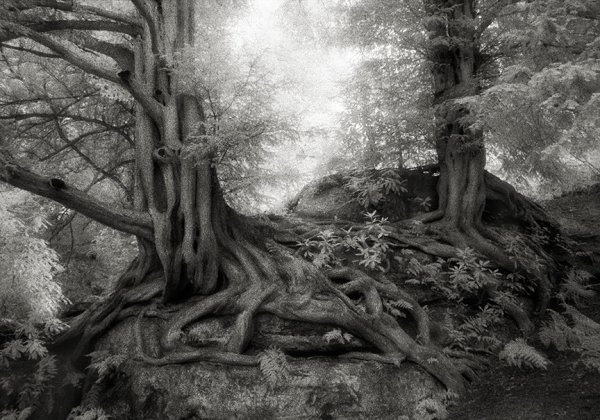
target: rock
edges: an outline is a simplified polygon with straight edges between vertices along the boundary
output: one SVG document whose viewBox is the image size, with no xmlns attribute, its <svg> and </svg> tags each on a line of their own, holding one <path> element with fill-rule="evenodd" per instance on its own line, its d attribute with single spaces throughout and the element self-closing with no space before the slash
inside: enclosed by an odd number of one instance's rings
<svg viewBox="0 0 600 420">
<path fill-rule="evenodd" d="M 292 209 L 298 216 L 322 219 L 340 219 L 352 221 L 363 221 L 363 214 L 366 210 L 355 200 L 351 191 L 345 188 L 350 176 L 346 174 L 334 174 L 314 181 L 304 187 L 293 202 Z M 385 202 L 375 208 L 384 217 L 388 217 L 391 221 L 395 221 L 410 218 L 424 211 L 415 199 L 429 197 L 433 208 L 437 205 L 437 197 L 436 186 L 438 178 L 435 167 L 424 167 L 408 170 L 397 170 L 404 181 L 407 191 L 398 195 L 392 194 L 386 198 Z"/>
<path fill-rule="evenodd" d="M 420 367 L 407 362 L 398 366 L 384 365 L 375 362 L 340 359 L 333 356 L 318 356 L 307 358 L 288 358 L 289 372 L 275 383 L 270 383 L 258 367 L 227 366 L 210 363 L 193 363 L 158 367 L 135 361 L 130 357 L 136 348 L 132 337 L 134 318 L 122 322 L 101 339 L 97 348 L 127 355 L 127 361 L 120 368 L 118 380 L 101 392 L 98 405 L 115 419 L 197 419 L 204 418 L 219 419 L 228 418 L 401 418 L 405 416 L 412 418 L 417 406 L 425 400 L 439 398 L 443 393 L 442 386 Z M 289 327 L 264 318 L 259 323 L 260 335 L 276 334 L 285 335 Z M 145 336 L 153 335 L 159 332 L 149 322 L 142 328 Z M 146 341 L 146 354 L 156 353 L 156 349 Z M 318 347 L 325 344 L 316 340 Z"/>
<path fill-rule="evenodd" d="M 439 178 L 436 165 L 410 169 L 397 169 L 397 173 L 404 182 L 405 192 L 391 193 L 377 205 L 366 209 L 357 202 L 348 188 L 348 183 L 351 177 L 349 174 L 339 173 L 316 180 L 308 184 L 291 203 L 290 210 L 301 218 L 324 219 L 338 219 L 354 222 L 363 222 L 367 211 L 376 211 L 382 217 L 386 217 L 392 223 L 411 218 L 426 211 L 436 209 L 438 205 L 437 184 Z M 520 230 L 529 225 L 529 221 L 521 217 L 526 213 L 539 224 L 555 230 L 558 226 L 555 221 L 548 218 L 537 204 L 519 193 L 511 186 L 486 170 L 485 174 L 486 192 L 486 204 L 482 218 L 487 224 Z M 384 170 L 370 170 L 375 177 Z M 422 204 L 428 198 L 428 207 Z"/>
</svg>

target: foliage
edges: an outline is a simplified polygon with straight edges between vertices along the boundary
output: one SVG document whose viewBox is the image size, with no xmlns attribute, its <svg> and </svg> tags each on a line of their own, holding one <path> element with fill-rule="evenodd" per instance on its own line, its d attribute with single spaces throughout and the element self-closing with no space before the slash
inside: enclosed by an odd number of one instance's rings
<svg viewBox="0 0 600 420">
<path fill-rule="evenodd" d="M 16 418 L 25 418 L 39 404 L 41 396 L 48 388 L 57 371 L 56 360 L 54 356 L 48 354 L 45 342 L 63 330 L 66 325 L 56 319 L 50 319 L 44 324 L 33 325 L 30 320 L 26 323 L 21 323 L 11 320 L 3 319 L 0 323 L 14 330 L 13 339 L 5 342 L 0 350 L 0 367 L 9 369 L 9 374 L 0 380 L 0 389 L 9 397 L 15 394 L 19 397 L 4 401 L 10 405 L 1 408 L 5 410 L 3 415 Z M 18 369 L 13 372 L 11 368 L 24 359 L 34 361 L 35 371 L 29 372 L 24 379 Z"/>
<path fill-rule="evenodd" d="M 546 370 L 549 362 L 544 355 L 531 346 L 527 344 L 525 340 L 521 338 L 513 340 L 506 344 L 504 348 L 499 354 L 500 359 L 505 361 L 511 366 L 536 368 Z"/>
<path fill-rule="evenodd" d="M 559 294 L 557 294 L 557 298 L 564 302 L 571 302 L 576 306 L 580 306 L 586 300 L 593 298 L 596 294 L 589 283 L 593 276 L 589 272 L 572 267 L 568 272 L 565 279 L 561 282 Z"/>
<path fill-rule="evenodd" d="M 120 368 L 126 360 L 125 356 L 120 354 L 114 355 L 106 351 L 96 351 L 87 355 L 91 358 L 91 362 L 87 369 L 96 373 L 97 375 L 96 383 L 100 383 L 119 372 Z"/>
<path fill-rule="evenodd" d="M 578 363 L 589 369 L 600 372 L 600 324 L 594 321 L 580 312 L 574 307 L 564 303 L 565 310 L 564 315 L 552 310 L 549 310 L 550 319 L 544 323 L 539 333 L 540 340 L 546 347 L 553 346 L 560 351 L 571 350 L 579 355 Z"/>
<path fill-rule="evenodd" d="M 97 261 L 100 266 L 98 272 L 110 277 L 108 281 L 108 285 L 113 285 L 118 277 L 137 254 L 137 241 L 134 237 L 94 223 L 88 228 L 93 236 L 92 242 L 89 250 L 88 255 Z"/>
<path fill-rule="evenodd" d="M 109 420 L 110 418 L 102 409 L 98 408 L 86 408 L 79 406 L 73 408 L 69 414 L 66 420 Z"/>
<path fill-rule="evenodd" d="M 343 332 L 339 329 L 334 329 L 330 331 L 326 333 L 325 333 L 323 337 L 327 343 L 335 342 L 343 344 L 351 341 L 353 337 L 351 334 Z"/>
<path fill-rule="evenodd" d="M 366 209 L 374 207 L 387 199 L 390 194 L 398 194 L 407 192 L 405 185 L 407 180 L 403 180 L 397 170 L 388 168 L 381 171 L 368 170 L 366 171 L 358 170 L 351 173 L 345 186 L 353 195 L 357 202 Z"/>
<path fill-rule="evenodd" d="M 504 314 L 500 308 L 491 305 L 487 305 L 482 308 L 473 316 L 469 316 L 463 319 L 458 326 L 455 326 L 455 320 L 448 312 L 445 317 L 445 326 L 449 334 L 450 342 L 449 347 L 465 351 L 476 349 L 486 351 L 497 351 L 503 342 L 498 337 L 494 327 L 496 327 L 502 323 Z"/>
<path fill-rule="evenodd" d="M 300 252 L 303 257 L 310 260 L 318 267 L 330 267 L 339 263 L 335 253 L 336 248 L 338 248 L 340 244 L 340 238 L 336 236 L 334 232 L 330 230 L 325 230 L 320 232 L 315 236 L 297 244 L 300 246 Z"/>
<path fill-rule="evenodd" d="M 406 280 L 407 284 L 426 286 L 436 291 L 446 298 L 452 301 L 461 301 L 465 296 L 473 295 L 495 279 L 500 276 L 498 270 L 492 268 L 490 260 L 481 260 L 472 248 L 466 248 L 457 250 L 457 256 L 446 260 L 439 258 L 435 261 L 425 264 L 416 258 L 412 250 L 404 250 L 401 255 L 394 258 L 412 277 Z"/>
<path fill-rule="evenodd" d="M 2 234 L 0 238 L 0 317 L 9 317 L 20 322 L 30 319 L 34 322 L 41 322 L 48 321 L 54 318 L 61 305 L 67 302 L 61 290 L 60 285 L 53 281 L 53 275 L 62 270 L 57 253 L 48 246 L 47 242 L 39 237 L 46 225 L 44 218 L 41 214 L 34 213 L 27 216 L 28 211 L 27 203 L 30 199 L 26 193 L 8 191 L 0 194 L 0 230 Z"/>
<path fill-rule="evenodd" d="M 349 228 L 342 242 L 342 246 L 348 250 L 355 251 L 359 259 L 353 260 L 360 265 L 370 270 L 386 271 L 389 267 L 389 254 L 391 245 L 391 241 L 388 237 L 391 232 L 387 229 L 388 219 L 380 217 L 375 211 L 368 213 L 364 213 L 367 219 L 362 228 L 355 235 Z"/>
<path fill-rule="evenodd" d="M 259 367 L 261 372 L 264 376 L 270 386 L 274 386 L 288 380 L 290 373 L 290 367 L 285 355 L 281 350 L 275 347 L 271 347 L 261 352 L 258 356 L 259 360 Z"/>
<path fill-rule="evenodd" d="M 389 255 L 391 242 L 388 236 L 390 232 L 386 227 L 388 220 L 379 216 L 374 212 L 364 213 L 367 219 L 364 224 L 357 229 L 349 228 L 341 238 L 331 230 L 322 231 L 298 244 L 301 255 L 310 260 L 319 267 L 332 267 L 342 263 L 336 253 L 342 249 L 348 252 L 354 252 L 358 258 L 353 261 L 367 269 L 382 271 L 389 269 Z"/>
<path fill-rule="evenodd" d="M 356 49 L 360 59 L 344 91 L 345 109 L 341 117 L 341 129 L 339 135 L 345 147 L 347 161 L 367 167 L 389 166 L 406 167 L 434 162 L 432 135 L 433 112 L 428 83 L 428 67 L 422 56 L 426 35 L 422 29 L 423 12 L 421 2 L 413 1 L 398 2 L 385 0 L 377 2 L 364 1 L 344 3 L 340 9 L 344 24 L 339 32 L 340 42 Z"/>
</svg>

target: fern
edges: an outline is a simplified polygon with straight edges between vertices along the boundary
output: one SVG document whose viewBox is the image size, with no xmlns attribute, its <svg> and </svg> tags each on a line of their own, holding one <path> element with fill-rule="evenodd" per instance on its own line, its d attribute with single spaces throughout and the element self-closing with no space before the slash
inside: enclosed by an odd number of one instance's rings
<svg viewBox="0 0 600 420">
<path fill-rule="evenodd" d="M 565 280 L 561 285 L 560 291 L 557 296 L 560 299 L 565 302 L 572 302 L 578 306 L 584 301 L 593 298 L 596 294 L 594 290 L 592 290 L 590 285 L 588 284 L 592 276 L 589 272 L 582 270 L 571 269 L 568 273 Z"/>
<path fill-rule="evenodd" d="M 415 410 L 415 414 L 414 418 L 417 420 L 442 420 L 448 418 L 448 413 L 445 405 L 443 401 L 438 398 L 431 397 L 422 400 L 416 405 Z"/>
<path fill-rule="evenodd" d="M 348 333 L 344 333 L 339 329 L 334 329 L 324 334 L 323 338 L 324 338 L 327 343 L 334 342 L 343 343 L 341 344 L 346 343 L 351 341 L 353 337 L 352 335 Z"/>
<path fill-rule="evenodd" d="M 397 300 L 385 300 L 383 303 L 385 308 L 388 313 L 395 317 L 400 318 L 406 318 L 406 315 L 404 311 L 413 310 L 413 305 L 406 301 L 402 299 Z"/>
<path fill-rule="evenodd" d="M 39 398 L 47 388 L 51 379 L 55 377 L 57 372 L 56 361 L 55 356 L 48 356 L 43 358 L 38 362 L 36 371 L 33 376 L 32 380 L 25 384 L 20 391 L 18 405 L 20 411 L 30 407 L 36 407 L 39 402 Z"/>
<path fill-rule="evenodd" d="M 4 410 L 0 411 L 0 418 L 3 420 L 26 420 L 30 417 L 34 410 L 30 407 L 27 408 L 22 410 Z"/>
<path fill-rule="evenodd" d="M 89 408 L 78 406 L 73 408 L 69 414 L 66 420 L 110 420 L 110 418 L 102 409 L 98 408 Z"/>
<path fill-rule="evenodd" d="M 106 351 L 98 351 L 90 353 L 89 355 L 92 360 L 90 365 L 86 368 L 97 373 L 98 377 L 95 383 L 100 383 L 118 370 L 126 360 L 125 355 L 113 355 Z"/>
<path fill-rule="evenodd" d="M 536 368 L 546 370 L 549 363 L 550 363 L 544 355 L 539 352 L 534 348 L 526 343 L 524 339 L 518 338 L 506 344 L 503 350 L 499 354 L 499 358 L 505 361 L 511 366 Z"/>
<path fill-rule="evenodd" d="M 562 351 L 569 350 L 576 352 L 580 357 L 576 363 L 592 370 L 600 371 L 600 324 L 586 316 L 573 307 L 565 304 L 565 316 L 549 309 L 550 319 L 543 324 L 539 334 L 540 341 L 546 346 L 553 346 Z"/>
<path fill-rule="evenodd" d="M 261 352 L 258 356 L 260 370 L 270 386 L 274 386 L 288 379 L 290 374 L 290 368 L 285 355 L 281 350 L 275 347 L 271 347 Z"/>
</svg>

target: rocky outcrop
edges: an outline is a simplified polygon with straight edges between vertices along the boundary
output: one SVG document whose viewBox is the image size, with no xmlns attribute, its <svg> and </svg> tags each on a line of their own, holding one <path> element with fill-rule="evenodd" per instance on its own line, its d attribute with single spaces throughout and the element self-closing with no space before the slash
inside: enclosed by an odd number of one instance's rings
<svg viewBox="0 0 600 420">
<path fill-rule="evenodd" d="M 210 363 L 195 363 L 161 366 L 152 366 L 132 359 L 135 347 L 133 319 L 126 320 L 110 331 L 99 343 L 98 349 L 125 354 L 127 361 L 120 368 L 119 378 L 101 392 L 98 405 L 115 419 L 210 419 L 253 418 L 260 419 L 283 418 L 291 419 L 370 418 L 413 418 L 414 413 L 442 394 L 441 386 L 431 376 L 414 364 L 384 365 L 377 362 L 341 359 L 332 354 L 343 350 L 315 337 L 323 331 L 310 332 L 310 326 L 300 333 L 295 325 L 296 337 L 283 339 L 288 329 L 285 325 L 274 324 L 272 319 L 262 317 L 258 323 L 263 342 L 272 341 L 275 334 L 284 348 L 312 343 L 312 350 L 304 346 L 304 351 L 330 352 L 312 357 L 288 358 L 289 374 L 275 383 L 268 382 L 259 367 L 228 366 Z M 146 338 L 156 332 L 148 319 L 142 329 Z M 211 329 L 211 336 L 219 335 L 217 330 L 223 327 L 213 323 L 204 323 L 204 328 Z M 146 352 L 153 353 L 152 344 L 147 344 Z M 355 342 L 349 349 L 356 348 L 361 343 Z M 259 350 L 260 343 L 250 352 Z"/>
<path fill-rule="evenodd" d="M 405 191 L 398 194 L 390 193 L 376 206 L 365 209 L 356 200 L 348 185 L 351 178 L 350 174 L 340 173 L 327 176 L 309 183 L 290 204 L 290 211 L 302 218 L 325 219 L 338 219 L 356 222 L 364 221 L 364 212 L 376 210 L 381 217 L 386 217 L 392 222 L 409 219 L 428 210 L 437 208 L 438 196 L 436 188 L 439 175 L 436 165 L 410 169 L 398 169 L 397 173 L 404 182 Z M 539 205 L 516 191 L 513 187 L 494 175 L 485 171 L 486 201 L 483 219 L 487 224 L 507 227 L 518 230 L 529 227 L 534 222 L 555 231 L 559 228 L 557 222 L 550 218 Z M 427 198 L 430 206 L 424 206 L 420 203 Z M 381 170 L 370 170 L 375 178 Z"/>
<path fill-rule="evenodd" d="M 348 190 L 347 185 L 350 178 L 349 174 L 339 173 L 313 181 L 303 188 L 292 204 L 291 210 L 299 216 L 321 219 L 331 219 L 335 218 L 352 221 L 362 221 L 365 210 L 354 198 L 352 192 Z M 435 167 L 424 167 L 408 170 L 398 170 L 401 178 L 405 180 L 404 186 L 407 191 L 398 195 L 391 194 L 376 208 L 383 217 L 387 217 L 392 221 L 410 218 L 424 211 L 423 207 L 419 206 L 418 198 L 424 199 L 429 197 L 433 208 L 437 205 L 437 197 L 436 186 L 438 178 L 438 174 Z"/>
</svg>

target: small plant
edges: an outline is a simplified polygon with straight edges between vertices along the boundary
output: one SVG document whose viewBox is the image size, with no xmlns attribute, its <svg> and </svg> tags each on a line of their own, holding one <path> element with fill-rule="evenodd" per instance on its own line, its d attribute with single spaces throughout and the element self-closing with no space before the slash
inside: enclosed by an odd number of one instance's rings
<svg viewBox="0 0 600 420">
<path fill-rule="evenodd" d="M 270 386 L 274 386 L 288 379 L 290 374 L 290 367 L 285 355 L 279 348 L 271 347 L 261 352 L 258 356 L 260 370 Z"/>
<path fill-rule="evenodd" d="M 73 408 L 69 414 L 66 420 L 109 420 L 110 418 L 102 409 L 98 408 L 90 408 L 79 406 Z"/>
<path fill-rule="evenodd" d="M 398 299 L 396 300 L 384 300 L 383 304 L 386 311 L 391 315 L 395 317 L 402 318 L 406 317 L 405 311 L 413 310 L 413 305 L 410 303 L 402 299 Z"/>
<path fill-rule="evenodd" d="M 325 333 L 323 337 L 327 343 L 335 342 L 340 343 L 346 343 L 351 341 L 353 337 L 352 334 L 347 333 L 343 333 L 340 329 L 334 329 L 330 331 L 326 333 Z"/>
<path fill-rule="evenodd" d="M 125 355 L 113 355 L 106 351 L 97 351 L 89 354 L 92 363 L 86 368 L 97 373 L 97 378 L 96 383 L 99 383 L 117 373 L 126 360 Z"/>
<path fill-rule="evenodd" d="M 355 251 L 358 258 L 353 261 L 370 270 L 385 271 L 389 266 L 388 256 L 391 246 L 391 241 L 387 238 L 390 233 L 387 227 L 388 219 L 379 216 L 374 212 L 365 213 L 366 221 L 362 227 L 355 231 L 351 228 L 343 231 L 345 236 L 341 237 L 331 230 L 323 230 L 313 237 L 297 243 L 301 255 L 314 263 L 318 268 L 335 266 L 341 263 L 335 252 L 342 247 L 351 251 Z"/>
<path fill-rule="evenodd" d="M 298 243 L 300 252 L 303 257 L 311 261 L 319 268 L 335 266 L 339 262 L 335 254 L 335 250 L 340 244 L 340 239 L 332 230 L 325 230 L 318 233 L 315 237 L 307 239 L 303 242 Z"/>
<path fill-rule="evenodd" d="M 421 197 L 416 197 L 412 200 L 421 210 L 426 212 L 430 210 L 432 205 L 432 201 L 430 197 L 428 196 L 423 198 Z"/>
<path fill-rule="evenodd" d="M 590 280 L 593 276 L 587 271 L 571 268 L 563 282 L 561 283 L 560 290 L 556 296 L 564 302 L 571 302 L 577 306 L 581 305 L 584 301 L 594 297 L 596 294 L 589 284 Z"/>
<path fill-rule="evenodd" d="M 343 246 L 347 249 L 356 251 L 356 255 L 361 258 L 354 260 L 360 265 L 370 270 L 386 271 L 389 263 L 388 256 L 392 242 L 387 238 L 391 232 L 387 229 L 388 219 L 381 217 L 374 211 L 365 213 L 366 221 L 363 229 L 354 235 L 350 230 L 346 231 L 346 235 L 343 240 Z"/>
<path fill-rule="evenodd" d="M 445 326 L 449 333 L 451 343 L 449 347 L 465 351 L 476 349 L 491 352 L 496 351 L 501 346 L 501 342 L 494 333 L 493 327 L 501 323 L 503 319 L 503 312 L 500 308 L 486 304 L 476 315 L 465 318 L 457 327 L 455 321 L 447 313 L 445 319 Z"/>
<path fill-rule="evenodd" d="M 522 338 L 518 338 L 507 343 L 504 348 L 499 354 L 499 358 L 505 361 L 511 366 L 536 368 L 546 370 L 549 363 L 550 363 L 544 355 L 528 344 Z"/>
<path fill-rule="evenodd" d="M 392 193 L 399 194 L 407 191 L 405 185 L 407 181 L 402 179 L 397 170 L 393 169 L 385 169 L 378 173 L 374 170 L 360 171 L 354 171 L 350 176 L 345 187 L 351 192 L 358 203 L 365 208 L 368 208 L 376 206 L 387 199 L 388 195 Z"/>
<path fill-rule="evenodd" d="M 554 346 L 558 351 L 571 350 L 578 354 L 580 357 L 577 363 L 582 365 L 586 368 L 600 372 L 600 324 L 594 321 L 580 312 L 574 307 L 567 304 L 563 304 L 565 308 L 564 315 L 552 310 L 548 310 L 550 317 L 549 321 L 544 322 L 539 334 L 540 341 L 547 347 Z"/>
</svg>

